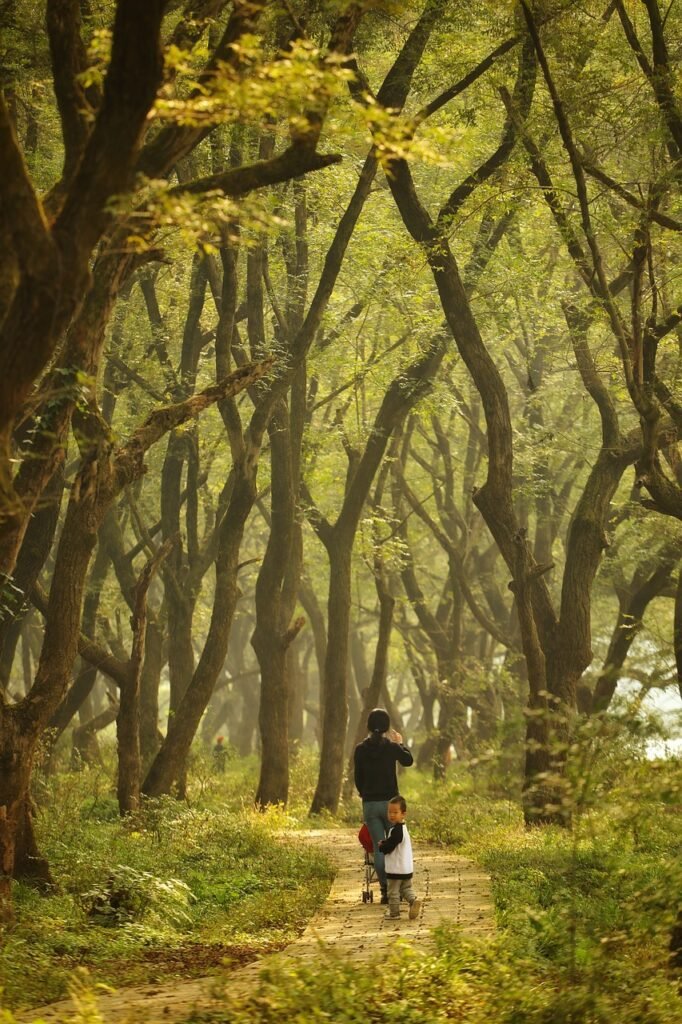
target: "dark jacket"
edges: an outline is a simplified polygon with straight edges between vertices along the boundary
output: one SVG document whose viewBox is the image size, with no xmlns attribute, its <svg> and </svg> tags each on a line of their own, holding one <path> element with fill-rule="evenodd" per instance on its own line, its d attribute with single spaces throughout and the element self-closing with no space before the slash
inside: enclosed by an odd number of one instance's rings
<svg viewBox="0 0 682 1024">
<path fill-rule="evenodd" d="M 384 737 L 377 742 L 368 737 L 356 746 L 354 754 L 354 774 L 356 787 L 363 801 L 388 801 L 399 792 L 396 771 L 396 762 L 406 767 L 413 764 L 413 758 L 409 749 L 401 744 L 393 742 Z"/>
</svg>

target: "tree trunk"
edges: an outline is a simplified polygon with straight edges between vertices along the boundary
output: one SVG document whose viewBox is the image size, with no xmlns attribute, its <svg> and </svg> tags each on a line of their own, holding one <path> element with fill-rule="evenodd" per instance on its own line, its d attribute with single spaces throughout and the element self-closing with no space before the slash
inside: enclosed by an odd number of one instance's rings
<svg viewBox="0 0 682 1024">
<path fill-rule="evenodd" d="M 287 802 L 289 781 L 289 703 L 287 661 L 287 649 L 303 622 L 291 634 L 289 624 L 294 608 L 302 559 L 302 547 L 295 520 L 299 481 L 297 472 L 300 459 L 294 448 L 300 441 L 300 432 L 290 429 L 288 404 L 282 399 L 276 406 L 268 426 L 271 445 L 271 527 L 266 550 L 256 584 L 256 625 L 251 642 L 259 662 L 261 681 L 259 720 L 261 743 L 261 773 L 256 795 L 257 806 Z"/>
<path fill-rule="evenodd" d="M 239 553 L 246 521 L 255 501 L 257 460 L 253 452 L 248 452 L 241 464 L 234 466 L 235 480 L 229 506 L 220 528 L 219 551 L 216 561 L 216 578 L 212 616 L 205 645 L 192 679 L 178 707 L 176 714 L 171 718 L 165 739 L 147 774 L 143 787 L 144 794 L 152 797 L 170 793 L 181 772 L 226 656 L 231 623 L 239 596 L 237 577 L 239 569 Z"/>
<path fill-rule="evenodd" d="M 34 737 L 25 734 L 21 728 L 21 719 L 15 707 L 5 707 L 0 718 L 0 922 L 6 922 L 12 919 L 11 889 L 11 877 L 20 877 L 51 885 L 52 880 L 47 863 L 38 853 L 33 832 L 32 815 L 29 787 L 36 742 Z"/>
<path fill-rule="evenodd" d="M 140 705 L 139 709 L 140 719 L 140 755 L 143 772 L 147 770 L 159 751 L 163 738 L 159 728 L 159 704 L 158 697 L 161 673 L 164 662 L 164 632 L 160 623 L 150 616 L 147 622 L 144 660 L 140 684 Z"/>
<path fill-rule="evenodd" d="M 594 713 L 607 710 L 615 693 L 623 665 L 632 644 L 642 627 L 644 614 L 650 602 L 669 584 L 674 567 L 674 562 L 663 558 L 662 563 L 642 582 L 640 573 L 636 573 L 625 593 L 619 594 L 619 610 L 617 620 L 602 669 L 598 677 L 592 697 L 591 709 Z"/>
<path fill-rule="evenodd" d="M 102 766 L 102 760 L 97 740 L 97 733 L 107 727 L 116 720 L 118 712 L 118 704 L 112 703 L 111 705 L 88 720 L 75 727 L 72 732 L 71 766 L 73 770 L 80 770 L 84 765 L 93 766 Z"/>
<path fill-rule="evenodd" d="M 344 762 L 344 752 L 348 713 L 346 683 L 351 596 L 351 559 L 354 533 L 347 537 L 337 533 L 332 544 L 328 549 L 330 568 L 328 611 L 328 634 L 323 683 L 322 741 L 318 782 L 311 807 L 311 814 L 318 814 L 323 810 L 337 813 Z"/>
<path fill-rule="evenodd" d="M 141 765 L 140 746 L 140 718 L 139 713 L 141 677 L 145 651 L 147 616 L 147 595 L 152 578 L 161 562 L 167 558 L 176 542 L 169 538 L 147 562 L 136 585 L 131 623 L 133 636 L 127 676 L 120 689 L 120 705 L 116 722 L 118 746 L 118 779 L 117 790 L 120 814 L 124 815 L 138 810 L 140 802 Z"/>
<path fill-rule="evenodd" d="M 259 702 L 258 671 L 255 671 L 239 682 L 239 692 L 241 696 L 241 712 L 237 721 L 231 723 L 230 732 L 230 739 L 240 757 L 248 757 L 254 752 L 254 735 L 257 730 L 258 724 Z"/>
<path fill-rule="evenodd" d="M 379 604 L 379 623 L 373 670 L 369 685 L 363 693 L 363 701 L 358 715 L 343 793 L 344 801 L 351 800 L 354 790 L 354 750 L 356 745 L 361 742 L 367 731 L 366 723 L 369 712 L 379 704 L 379 698 L 387 678 L 390 641 L 392 631 L 395 600 L 390 592 L 380 557 L 375 555 L 374 567 L 375 571 L 374 576 Z"/>
<path fill-rule="evenodd" d="M 311 626 L 314 642 L 315 662 L 317 667 L 316 680 L 316 688 L 318 696 L 318 707 L 321 713 L 323 702 L 322 690 L 323 691 L 322 681 L 324 677 L 324 666 L 326 658 L 327 636 L 325 617 L 317 597 L 310 582 L 304 578 L 299 584 L 299 599 Z"/>
</svg>

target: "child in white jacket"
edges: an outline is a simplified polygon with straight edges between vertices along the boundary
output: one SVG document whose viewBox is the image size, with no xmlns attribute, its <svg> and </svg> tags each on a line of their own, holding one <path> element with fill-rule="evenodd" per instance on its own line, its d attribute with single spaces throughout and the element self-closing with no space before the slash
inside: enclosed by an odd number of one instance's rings
<svg viewBox="0 0 682 1024">
<path fill-rule="evenodd" d="M 421 901 L 417 899 L 412 887 L 413 867 L 412 845 L 405 820 L 407 808 L 405 799 L 401 796 L 397 795 L 388 802 L 388 818 L 391 825 L 387 837 L 379 842 L 379 847 L 385 856 L 385 870 L 387 882 L 389 908 L 385 916 L 389 919 L 400 919 L 400 900 L 404 898 L 409 905 L 409 920 L 416 919 L 420 913 Z"/>
</svg>

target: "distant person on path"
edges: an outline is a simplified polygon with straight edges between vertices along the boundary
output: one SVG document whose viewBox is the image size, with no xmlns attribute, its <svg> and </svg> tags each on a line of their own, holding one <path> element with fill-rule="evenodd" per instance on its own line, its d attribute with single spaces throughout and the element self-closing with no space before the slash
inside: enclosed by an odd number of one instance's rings
<svg viewBox="0 0 682 1024">
<path fill-rule="evenodd" d="M 386 709 L 376 708 L 369 713 L 367 723 L 368 737 L 356 746 L 354 753 L 354 774 L 355 784 L 363 802 L 363 821 L 367 826 L 373 841 L 375 870 L 381 887 L 381 904 L 388 904 L 387 882 L 384 866 L 384 855 L 379 846 L 389 829 L 388 802 L 398 791 L 396 768 L 397 762 L 406 767 L 413 765 L 413 757 L 409 749 L 402 744 L 402 736 L 390 727 L 390 719 Z"/>
<path fill-rule="evenodd" d="M 224 774 L 228 755 L 228 751 L 224 744 L 224 737 L 219 735 L 213 748 L 213 760 L 215 771 L 220 774 Z"/>
<path fill-rule="evenodd" d="M 400 902 L 403 898 L 409 905 L 409 920 L 418 918 L 422 902 L 417 899 L 412 886 L 413 870 L 413 857 L 411 841 L 405 819 L 407 808 L 405 799 L 401 795 L 397 795 L 388 802 L 388 814 L 390 825 L 388 836 L 379 842 L 379 847 L 384 855 L 385 872 L 387 880 L 389 908 L 385 916 L 389 919 L 400 919 Z"/>
</svg>

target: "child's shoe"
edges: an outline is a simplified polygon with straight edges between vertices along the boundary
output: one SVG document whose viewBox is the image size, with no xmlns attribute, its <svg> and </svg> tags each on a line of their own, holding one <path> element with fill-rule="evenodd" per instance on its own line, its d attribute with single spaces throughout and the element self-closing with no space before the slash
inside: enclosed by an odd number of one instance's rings
<svg viewBox="0 0 682 1024">
<path fill-rule="evenodd" d="M 389 910 L 384 914 L 384 919 L 389 920 L 400 920 L 400 913 L 393 913 Z"/>
<path fill-rule="evenodd" d="M 408 916 L 410 920 L 414 920 L 419 916 L 421 909 L 421 901 L 416 898 L 410 903 L 409 912 Z"/>
</svg>

